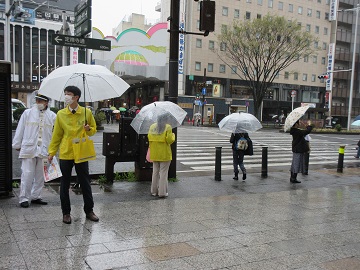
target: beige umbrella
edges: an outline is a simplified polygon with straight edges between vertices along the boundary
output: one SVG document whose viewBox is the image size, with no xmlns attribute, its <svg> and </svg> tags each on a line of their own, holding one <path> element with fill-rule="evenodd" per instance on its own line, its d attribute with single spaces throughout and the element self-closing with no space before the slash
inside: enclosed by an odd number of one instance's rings
<svg viewBox="0 0 360 270">
<path fill-rule="evenodd" d="M 285 132 L 291 128 L 306 112 L 309 108 L 309 106 L 302 106 L 304 107 L 299 107 L 293 110 L 287 117 L 285 121 L 284 128 L 284 130 Z"/>
</svg>

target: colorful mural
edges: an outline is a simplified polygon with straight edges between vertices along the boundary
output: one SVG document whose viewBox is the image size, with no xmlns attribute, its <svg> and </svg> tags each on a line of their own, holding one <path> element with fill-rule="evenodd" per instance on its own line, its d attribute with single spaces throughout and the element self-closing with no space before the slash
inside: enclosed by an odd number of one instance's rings
<svg viewBox="0 0 360 270">
<path fill-rule="evenodd" d="M 112 49 L 110 52 L 99 51 L 93 50 L 93 59 L 101 60 L 105 62 L 109 69 L 114 70 L 114 63 L 124 63 L 129 65 L 146 66 L 165 66 L 167 61 L 166 53 L 166 49 L 168 45 L 168 40 L 167 23 L 159 23 L 149 28 L 147 32 L 136 28 L 131 28 L 124 31 L 116 38 L 113 36 L 104 36 L 100 29 L 93 26 L 92 37 L 99 39 L 110 40 Z"/>
</svg>

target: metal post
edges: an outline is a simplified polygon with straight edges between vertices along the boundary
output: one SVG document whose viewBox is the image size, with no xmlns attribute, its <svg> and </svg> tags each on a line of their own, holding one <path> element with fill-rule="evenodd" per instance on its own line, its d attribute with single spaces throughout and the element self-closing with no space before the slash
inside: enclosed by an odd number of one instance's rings
<svg viewBox="0 0 360 270">
<path fill-rule="evenodd" d="M 8 14 L 8 12 L 10 9 L 10 0 L 5 0 L 5 10 L 6 16 L 5 29 L 5 33 L 4 46 L 5 44 L 4 50 L 5 48 L 4 55 L 5 57 L 3 58 L 7 61 L 11 61 L 11 54 L 10 47 L 11 49 L 10 43 L 11 45 L 10 38 L 10 14 Z"/>
<path fill-rule="evenodd" d="M 354 39 L 354 44 L 353 48 L 352 63 L 351 76 L 350 85 L 349 100 L 348 117 L 347 128 L 348 132 L 350 130 L 351 120 L 352 103 L 353 95 L 354 82 L 355 64 L 356 47 L 357 37 L 358 19 L 359 7 L 360 5 L 358 4 L 357 3 L 356 12 L 355 30 Z"/>
<path fill-rule="evenodd" d="M 202 115 L 201 124 L 203 127 L 204 123 L 204 116 L 205 100 L 205 96 L 203 93 L 202 97 L 203 95 L 202 102 Z M 206 88 L 206 68 L 204 68 L 204 88 Z"/>
<path fill-rule="evenodd" d="M 266 178 L 268 175 L 268 147 L 262 147 L 262 162 L 261 177 L 262 177 Z"/>
<path fill-rule="evenodd" d="M 171 0 L 170 11 L 170 39 L 169 62 L 169 101 L 170 101 L 176 104 L 178 103 L 178 73 L 179 51 L 179 34 L 180 4 L 180 0 Z M 177 141 L 176 139 L 172 146 L 172 161 L 169 169 L 168 178 L 176 178 L 176 167 L 177 145 Z M 177 131 L 176 127 L 173 131 L 177 138 Z"/>
<path fill-rule="evenodd" d="M 215 147 L 216 149 L 215 166 L 215 181 L 221 181 L 221 151 L 222 147 Z"/>
<path fill-rule="evenodd" d="M 337 172 L 342 173 L 343 171 L 344 154 L 345 150 L 345 146 L 343 145 L 341 145 L 339 149 L 339 153 L 338 162 Z"/>
<path fill-rule="evenodd" d="M 63 46 L 62 51 L 62 66 L 67 66 L 67 51 L 66 46 Z M 63 27 L 62 34 L 65 35 L 66 35 L 66 27 L 67 29 L 66 20 L 66 11 L 63 11 L 63 24 L 62 29 Z M 39 64 L 40 66 L 40 61 Z"/>
</svg>

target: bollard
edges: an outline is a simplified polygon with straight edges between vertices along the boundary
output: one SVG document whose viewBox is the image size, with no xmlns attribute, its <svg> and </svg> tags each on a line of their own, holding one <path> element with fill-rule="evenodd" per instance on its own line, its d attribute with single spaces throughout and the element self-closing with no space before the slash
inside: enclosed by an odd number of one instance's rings
<svg viewBox="0 0 360 270">
<path fill-rule="evenodd" d="M 261 177 L 262 177 L 266 178 L 268 175 L 268 147 L 262 147 L 262 162 Z"/>
<path fill-rule="evenodd" d="M 217 181 L 221 181 L 221 151 L 222 147 L 215 147 L 216 149 L 215 166 L 215 180 Z"/>
<path fill-rule="evenodd" d="M 339 149 L 339 153 L 338 162 L 337 172 L 342 173 L 343 171 L 344 154 L 345 150 L 345 145 L 341 145 Z"/>
</svg>

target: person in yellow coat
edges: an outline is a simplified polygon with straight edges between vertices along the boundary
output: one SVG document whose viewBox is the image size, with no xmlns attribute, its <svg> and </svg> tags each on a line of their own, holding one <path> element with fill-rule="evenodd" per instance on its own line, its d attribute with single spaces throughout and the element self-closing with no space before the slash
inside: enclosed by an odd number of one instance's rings
<svg viewBox="0 0 360 270">
<path fill-rule="evenodd" d="M 52 138 L 48 150 L 49 154 L 48 159 L 50 162 L 59 149 L 59 155 L 60 167 L 62 174 L 60 190 L 60 197 L 63 216 L 63 222 L 67 224 L 71 224 L 71 209 L 69 192 L 72 168 L 75 166 L 75 168 L 80 185 L 82 189 L 84 204 L 84 211 L 86 215 L 86 218 L 92 221 L 99 221 L 99 218 L 94 214 L 93 210 L 94 204 L 90 182 L 89 167 L 88 162 L 76 163 L 74 161 L 73 140 L 81 137 L 84 132 L 89 136 L 96 134 L 96 122 L 90 110 L 79 105 L 78 102 L 81 96 L 81 90 L 75 86 L 67 86 L 64 90 L 66 107 L 63 109 L 58 111 L 55 123 Z"/>
<path fill-rule="evenodd" d="M 159 196 L 159 198 L 166 198 L 168 195 L 168 174 L 169 168 L 172 158 L 172 154 L 171 145 L 175 140 L 175 135 L 172 131 L 172 127 L 166 123 L 166 117 L 159 116 L 157 122 L 151 125 L 148 133 L 148 137 L 150 152 L 150 158 L 153 162 L 153 168 L 151 190 L 151 194 L 154 196 Z"/>
</svg>

